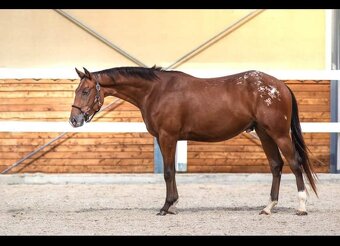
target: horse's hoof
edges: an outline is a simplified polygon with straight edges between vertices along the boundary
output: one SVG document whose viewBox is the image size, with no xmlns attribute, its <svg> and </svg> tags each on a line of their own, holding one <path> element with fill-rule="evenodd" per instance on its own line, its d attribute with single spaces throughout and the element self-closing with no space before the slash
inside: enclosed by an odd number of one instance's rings
<svg viewBox="0 0 340 246">
<path fill-rule="evenodd" d="M 264 214 L 265 215 L 270 215 L 271 213 L 267 211 L 263 210 L 258 214 L 260 215 Z"/>
<path fill-rule="evenodd" d="M 309 214 L 305 211 L 298 211 L 297 210 L 296 215 L 300 216 L 304 216 Z"/>
<path fill-rule="evenodd" d="M 157 212 L 157 215 L 164 216 L 169 212 L 163 211 L 165 210 L 161 210 L 158 214 Z"/>
<path fill-rule="evenodd" d="M 156 214 L 159 215 L 164 216 L 168 214 L 172 214 L 174 215 L 178 214 L 176 207 L 170 207 L 168 210 L 168 211 L 161 210 L 159 213 Z"/>
</svg>

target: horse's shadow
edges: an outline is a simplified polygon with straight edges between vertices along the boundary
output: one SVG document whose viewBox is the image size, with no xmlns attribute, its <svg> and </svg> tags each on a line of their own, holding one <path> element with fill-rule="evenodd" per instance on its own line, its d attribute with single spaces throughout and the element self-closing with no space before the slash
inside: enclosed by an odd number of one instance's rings
<svg viewBox="0 0 340 246">
<path fill-rule="evenodd" d="M 266 206 L 238 206 L 234 207 L 197 207 L 181 208 L 177 208 L 178 212 L 189 212 L 193 213 L 206 212 L 223 211 L 228 212 L 251 212 L 255 211 L 260 212 Z M 278 213 L 276 212 L 283 213 L 295 213 L 295 209 L 294 208 L 282 207 L 275 207 L 277 208 L 273 208 L 272 213 Z"/>
<path fill-rule="evenodd" d="M 250 212 L 257 211 L 258 213 L 266 206 L 248 206 L 228 207 L 224 207 L 218 206 L 220 207 L 194 207 L 178 208 L 176 209 L 178 213 L 190 213 L 211 212 L 220 212 L 218 211 L 224 212 L 222 211 L 229 212 Z M 150 208 L 136 207 L 132 207 L 128 208 L 95 208 L 83 209 L 75 211 L 77 213 L 89 212 L 102 211 L 113 211 L 117 210 L 124 211 L 131 211 L 135 210 L 144 211 L 156 211 L 160 210 L 155 207 Z M 273 208 L 272 213 L 284 213 L 293 214 L 297 211 L 293 208 L 285 207 L 275 207 L 277 208 Z"/>
</svg>

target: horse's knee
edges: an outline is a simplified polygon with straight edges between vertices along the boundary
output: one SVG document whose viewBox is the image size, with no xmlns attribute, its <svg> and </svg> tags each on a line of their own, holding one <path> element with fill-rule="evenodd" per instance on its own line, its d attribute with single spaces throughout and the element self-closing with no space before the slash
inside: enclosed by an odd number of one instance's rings
<svg viewBox="0 0 340 246">
<path fill-rule="evenodd" d="M 164 173 L 164 177 L 165 181 L 170 181 L 172 178 L 174 174 L 174 172 L 170 167 L 166 167 L 168 168 L 165 168 Z"/>
<path fill-rule="evenodd" d="M 271 161 L 270 163 L 271 169 L 273 176 L 278 177 L 276 176 L 281 176 L 283 165 L 284 164 L 282 160 L 278 161 Z"/>
</svg>

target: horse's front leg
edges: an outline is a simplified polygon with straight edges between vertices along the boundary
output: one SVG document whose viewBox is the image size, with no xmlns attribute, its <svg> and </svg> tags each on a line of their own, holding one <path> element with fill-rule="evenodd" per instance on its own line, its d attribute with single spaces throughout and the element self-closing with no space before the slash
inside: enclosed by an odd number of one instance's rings
<svg viewBox="0 0 340 246">
<path fill-rule="evenodd" d="M 164 177 L 166 184 L 166 198 L 165 203 L 158 214 L 159 215 L 165 215 L 169 213 L 172 214 L 176 214 L 175 206 L 178 200 L 178 195 L 176 183 L 175 178 L 175 158 L 177 139 L 169 134 L 162 132 L 157 140 L 163 157 L 164 167 Z"/>
</svg>

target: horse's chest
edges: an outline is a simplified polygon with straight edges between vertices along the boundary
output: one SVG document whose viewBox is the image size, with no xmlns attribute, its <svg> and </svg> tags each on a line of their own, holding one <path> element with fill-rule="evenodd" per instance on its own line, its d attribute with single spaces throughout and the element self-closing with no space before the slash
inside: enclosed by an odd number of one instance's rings
<svg viewBox="0 0 340 246">
<path fill-rule="evenodd" d="M 156 136 L 158 135 L 157 132 L 156 118 L 155 115 L 152 114 L 152 111 L 146 109 L 142 109 L 141 111 L 142 117 L 148 131 L 151 135 Z"/>
</svg>

